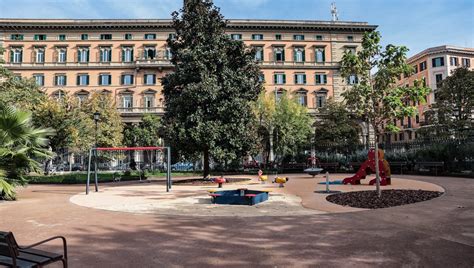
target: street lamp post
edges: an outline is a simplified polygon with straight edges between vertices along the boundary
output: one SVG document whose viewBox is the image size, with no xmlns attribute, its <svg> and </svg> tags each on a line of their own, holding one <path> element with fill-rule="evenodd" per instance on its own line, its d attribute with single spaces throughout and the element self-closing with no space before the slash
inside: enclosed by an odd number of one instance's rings
<svg viewBox="0 0 474 268">
<path fill-rule="evenodd" d="M 93 115 L 93 117 L 95 124 L 95 144 L 94 157 L 95 183 L 95 189 L 96 193 L 98 190 L 97 163 L 98 165 L 97 160 L 98 154 L 97 150 L 98 144 L 98 123 L 100 119 L 100 114 L 97 110 Z"/>
<path fill-rule="evenodd" d="M 95 123 L 95 145 L 96 149 L 98 145 L 97 139 L 98 141 L 98 122 L 100 118 L 100 116 L 101 114 L 97 111 L 93 114 L 94 118 L 93 116 Z"/>
</svg>

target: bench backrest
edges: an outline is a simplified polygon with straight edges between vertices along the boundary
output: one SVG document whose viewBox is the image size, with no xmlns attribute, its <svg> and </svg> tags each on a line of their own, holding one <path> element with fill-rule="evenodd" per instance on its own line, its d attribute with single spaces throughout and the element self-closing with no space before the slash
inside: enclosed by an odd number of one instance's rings
<svg viewBox="0 0 474 268">
<path fill-rule="evenodd" d="M 0 231 L 0 255 L 12 257 L 16 257 L 19 255 L 18 246 L 12 232 L 4 232 Z"/>
</svg>

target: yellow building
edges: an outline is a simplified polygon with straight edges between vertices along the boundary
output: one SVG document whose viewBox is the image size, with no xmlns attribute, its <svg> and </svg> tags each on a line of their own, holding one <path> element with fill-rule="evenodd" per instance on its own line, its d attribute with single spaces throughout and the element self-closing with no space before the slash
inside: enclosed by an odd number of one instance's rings
<svg viewBox="0 0 474 268">
<path fill-rule="evenodd" d="M 86 20 L 0 19 L 0 45 L 6 49 L 4 56 L 5 66 L 20 77 L 33 77 L 49 96 L 58 98 L 67 94 L 83 100 L 93 91 L 97 91 L 112 94 L 125 122 L 138 122 L 144 113 L 154 113 L 159 115 L 163 113 L 163 98 L 160 78 L 174 69 L 169 60 L 171 56 L 166 44 L 167 38 L 174 36 L 171 20 Z M 364 31 L 373 31 L 378 27 L 364 22 L 266 20 L 229 20 L 227 30 L 231 38 L 241 40 L 249 46 L 256 47 L 257 51 L 256 60 L 260 63 L 266 91 L 276 94 L 285 91 L 295 95 L 301 104 L 308 107 L 311 113 L 317 114 L 317 109 L 323 106 L 328 97 L 333 97 L 337 100 L 341 100 L 340 95 L 347 86 L 356 81 L 356 77 L 340 77 L 340 61 L 345 50 L 355 51 L 359 49 Z"/>
<path fill-rule="evenodd" d="M 432 89 L 425 104 L 418 103 L 418 114 L 414 117 L 406 117 L 400 120 L 395 120 L 396 125 L 402 129 L 399 133 L 393 134 L 386 134 L 381 141 L 388 142 L 401 142 L 413 140 L 417 137 L 416 130 L 425 124 L 424 112 L 428 110 L 430 105 L 436 102 L 436 93 L 439 83 L 451 74 L 458 67 L 466 67 L 474 71 L 474 48 L 466 48 L 443 45 L 426 49 L 409 58 L 407 61 L 408 64 L 412 65 L 415 70 L 413 74 L 407 77 L 400 77 L 396 83 L 400 86 L 412 86 L 415 80 L 423 81 L 425 85 Z"/>
</svg>

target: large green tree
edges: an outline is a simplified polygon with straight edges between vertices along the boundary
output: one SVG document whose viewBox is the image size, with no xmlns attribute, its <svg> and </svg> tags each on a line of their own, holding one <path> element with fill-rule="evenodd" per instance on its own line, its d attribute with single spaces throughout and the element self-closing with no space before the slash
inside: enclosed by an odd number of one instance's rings
<svg viewBox="0 0 474 268">
<path fill-rule="evenodd" d="M 293 98 L 289 94 L 283 93 L 276 102 L 274 95 L 262 92 L 254 105 L 254 110 L 255 116 L 259 125 L 259 131 L 261 143 L 261 148 L 268 151 L 269 156 L 273 150 L 276 155 L 275 159 L 268 159 L 278 162 L 288 155 L 296 155 L 301 147 L 308 144 L 312 131 L 312 120 L 306 108 L 301 105 Z"/>
<path fill-rule="evenodd" d="M 461 136 L 466 131 L 472 131 L 474 126 L 473 122 L 474 102 L 474 71 L 468 69 L 463 67 L 455 69 L 451 75 L 441 82 L 440 86 L 436 91 L 436 101 L 424 115 L 429 126 L 419 130 L 420 136 L 437 137 Z"/>
<path fill-rule="evenodd" d="M 327 148 L 342 150 L 351 150 L 359 143 L 360 127 L 354 115 L 349 111 L 347 109 L 345 103 L 337 102 L 332 99 L 329 99 L 324 107 L 320 109 L 320 119 L 315 122 L 315 134 L 314 139 L 315 145 L 322 148 L 326 147 Z"/>
<path fill-rule="evenodd" d="M 380 33 L 376 31 L 364 33 L 362 44 L 362 49 L 356 53 L 345 51 L 341 64 L 341 72 L 344 77 L 348 77 L 351 75 L 357 75 L 359 83 L 349 88 L 343 93 L 347 106 L 358 115 L 368 119 L 368 123 L 372 126 L 376 139 L 384 129 L 393 132 L 399 131 L 398 127 L 392 124 L 393 119 L 400 119 L 407 116 L 414 116 L 418 107 L 413 106 L 418 102 L 425 102 L 425 98 L 431 89 L 422 86 L 421 81 L 415 81 L 414 86 L 397 86 L 396 81 L 397 77 L 402 74 L 407 76 L 413 73 L 413 67 L 406 63 L 406 54 L 408 50 L 405 46 L 396 46 L 389 44 L 383 49 L 379 43 L 381 38 Z M 378 153 L 376 153 L 376 188 L 379 196 L 381 195 Z M 377 139 L 375 145 L 375 152 L 379 151 Z M 373 77 L 370 73 L 376 71 Z"/>
<path fill-rule="evenodd" d="M 203 159 L 204 177 L 209 174 L 209 158 L 222 162 L 234 159 L 246 154 L 252 148 L 255 143 L 254 127 L 255 123 L 251 107 L 251 101 L 256 99 L 262 88 L 259 78 L 259 68 L 254 59 L 254 52 L 245 46 L 242 41 L 231 40 L 225 32 L 226 28 L 226 23 L 218 8 L 214 6 L 211 0 L 188 0 L 181 12 L 173 12 L 173 26 L 176 32 L 176 38 L 168 39 L 167 43 L 171 50 L 172 57 L 171 61 L 174 66 L 174 72 L 166 75 L 162 81 L 165 104 L 165 114 L 163 120 L 163 132 L 167 141 L 182 154 L 188 156 L 195 156 L 202 153 Z"/>
</svg>

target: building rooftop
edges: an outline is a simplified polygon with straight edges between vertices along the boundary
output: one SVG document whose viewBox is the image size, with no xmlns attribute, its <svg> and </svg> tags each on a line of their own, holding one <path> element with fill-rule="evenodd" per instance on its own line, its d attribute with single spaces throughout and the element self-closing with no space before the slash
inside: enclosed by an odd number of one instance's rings
<svg viewBox="0 0 474 268">
<path fill-rule="evenodd" d="M 0 30 L 4 31 L 9 30 L 28 30 L 41 29 L 45 30 L 64 29 L 74 30 L 85 29 L 109 29 L 113 30 L 130 29 L 170 28 L 171 28 L 171 19 L 20 19 L 0 18 Z M 228 28 L 235 29 L 266 29 L 270 30 L 275 29 L 300 30 L 323 30 L 346 31 L 371 31 L 376 29 L 378 25 L 370 25 L 366 22 L 336 21 L 291 20 L 276 20 L 254 19 L 228 19 Z"/>
<path fill-rule="evenodd" d="M 428 48 L 414 55 L 407 60 L 408 63 L 411 63 L 426 55 L 430 55 L 435 54 L 450 52 L 451 53 L 455 53 L 468 54 L 474 56 L 474 48 L 470 48 L 460 47 L 448 45 L 441 45 L 443 46 L 439 46 Z"/>
</svg>

